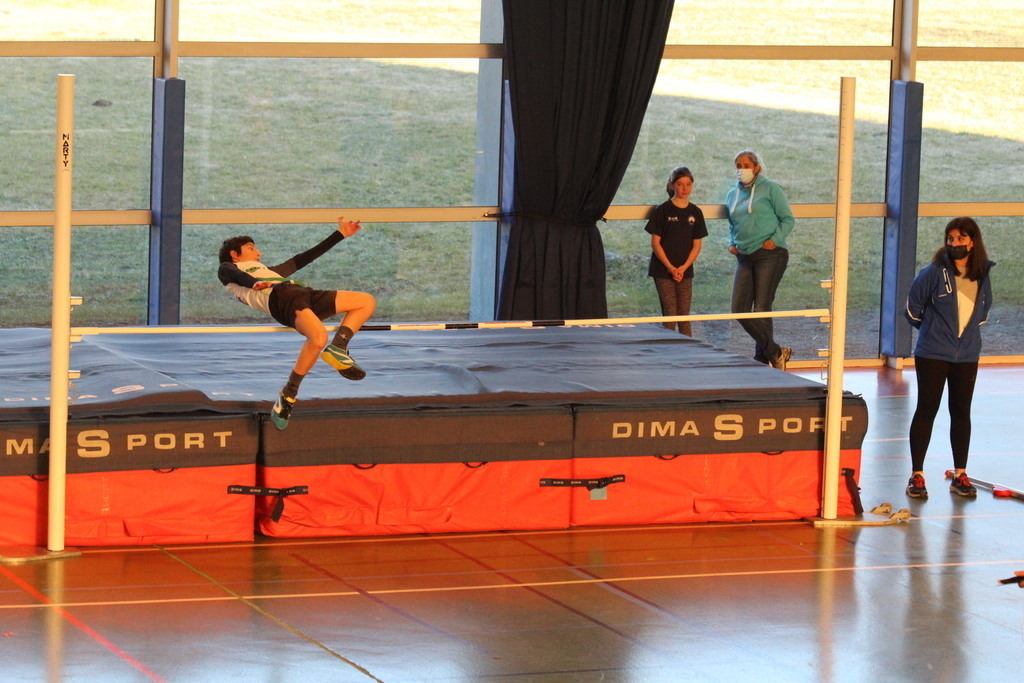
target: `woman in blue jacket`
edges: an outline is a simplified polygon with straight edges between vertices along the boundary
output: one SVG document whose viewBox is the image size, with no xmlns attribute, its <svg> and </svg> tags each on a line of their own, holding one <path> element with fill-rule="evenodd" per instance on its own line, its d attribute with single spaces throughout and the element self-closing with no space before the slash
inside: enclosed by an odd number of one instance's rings
<svg viewBox="0 0 1024 683">
<path fill-rule="evenodd" d="M 959 217 L 950 221 L 945 228 L 945 246 L 938 250 L 929 264 L 922 268 L 912 283 L 905 314 L 911 325 L 919 330 L 915 351 L 915 366 L 918 389 L 918 400 L 909 435 L 913 471 L 906 490 L 909 497 L 927 498 L 923 466 L 933 427 L 945 386 L 949 386 L 950 439 L 955 471 L 949 490 L 963 496 L 976 496 L 977 492 L 966 474 L 971 432 L 971 407 L 981 348 L 981 327 L 986 321 L 993 301 L 989 273 L 994 263 L 988 260 L 980 229 L 974 220 L 968 217 Z"/>
</svg>

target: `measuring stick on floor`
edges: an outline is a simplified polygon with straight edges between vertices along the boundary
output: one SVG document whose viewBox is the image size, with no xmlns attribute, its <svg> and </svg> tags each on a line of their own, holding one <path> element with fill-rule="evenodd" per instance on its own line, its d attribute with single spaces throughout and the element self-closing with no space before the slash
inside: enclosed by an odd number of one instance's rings
<svg viewBox="0 0 1024 683">
<path fill-rule="evenodd" d="M 969 476 L 971 483 L 977 486 L 991 491 L 995 497 L 1015 498 L 1024 502 L 1024 493 L 1008 487 L 978 479 L 973 476 Z M 953 470 L 948 470 L 944 473 L 947 479 L 952 479 L 954 475 Z"/>
</svg>

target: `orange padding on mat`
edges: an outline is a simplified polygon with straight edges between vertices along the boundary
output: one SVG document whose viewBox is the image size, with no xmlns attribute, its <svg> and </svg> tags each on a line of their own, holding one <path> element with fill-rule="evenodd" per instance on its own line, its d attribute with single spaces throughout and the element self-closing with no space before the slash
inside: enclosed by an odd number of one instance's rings
<svg viewBox="0 0 1024 683">
<path fill-rule="evenodd" d="M 821 514 L 822 458 L 821 451 L 793 451 L 776 454 L 754 453 L 683 455 L 668 460 L 649 456 L 468 463 L 384 464 L 366 468 L 344 465 L 259 468 L 253 465 L 177 469 L 171 472 L 135 471 L 68 475 L 66 544 L 80 546 L 251 541 L 254 527 L 266 535 L 284 537 L 335 536 L 562 528 L 598 525 L 801 519 Z M 47 483 L 26 477 L 2 477 L 6 517 L 0 528 L 0 545 L 45 545 Z M 308 494 L 286 496 L 280 521 L 270 519 L 277 497 L 227 494 L 227 487 L 234 484 L 281 488 L 308 485 Z M 541 479 L 600 479 L 621 474 L 626 479 L 594 491 L 582 487 L 539 486 Z M 844 481 L 840 481 L 838 514 L 853 515 L 853 503 Z M 841 467 L 860 471 L 860 450 L 844 450 L 840 456 Z"/>
<path fill-rule="evenodd" d="M 753 453 L 685 455 L 670 459 L 652 457 L 578 458 L 570 460 L 498 462 L 471 469 L 459 463 L 380 465 L 367 469 L 344 465 L 263 468 L 261 485 L 275 488 L 308 485 L 308 495 L 286 497 L 282 516 L 276 523 L 270 518 L 276 499 L 266 498 L 257 503 L 258 530 L 267 535 L 285 537 L 362 535 L 519 529 L 567 528 L 573 526 L 724 521 L 789 520 L 818 516 L 821 512 L 822 456 L 821 451 L 796 451 L 777 454 Z M 625 480 L 594 491 L 582 486 L 539 487 L 541 478 L 590 480 L 624 474 Z M 838 514 L 853 515 L 852 498 L 841 480 Z M 860 450 L 841 451 L 841 467 L 859 470 Z"/>
<path fill-rule="evenodd" d="M 229 484 L 254 484 L 256 466 L 251 464 L 205 468 L 182 468 L 167 472 L 149 470 L 68 474 L 66 491 L 65 545 L 73 546 L 132 545 L 246 541 L 254 538 L 254 501 L 252 496 L 227 495 Z M 2 478 L 5 520 L 0 527 L 0 545 L 45 545 L 47 541 L 47 514 L 48 482 L 22 476 Z"/>
<path fill-rule="evenodd" d="M 281 488 L 296 485 L 308 485 L 308 495 L 286 497 L 281 521 L 273 522 L 270 517 L 276 498 L 262 498 L 257 504 L 258 529 L 266 535 L 288 537 L 425 533 L 520 529 L 566 528 L 569 524 L 569 498 L 564 489 L 539 487 L 540 478 L 559 478 L 569 476 L 572 461 L 564 459 L 505 462 L 469 463 L 401 464 L 382 464 L 366 469 L 345 465 L 264 468 L 261 473 L 262 486 Z"/>
<path fill-rule="evenodd" d="M 702 455 L 681 455 L 672 459 L 627 457 L 617 458 L 574 458 L 574 478 L 593 478 L 615 473 L 626 474 L 626 483 L 609 486 L 606 500 L 593 500 L 586 488 L 573 491 L 572 522 L 574 526 L 719 521 L 789 520 L 816 516 L 821 513 L 822 455 L 821 451 L 788 451 L 779 454 L 741 453 Z M 854 510 L 850 494 L 841 479 L 838 499 L 840 515 L 852 515 Z M 847 450 L 840 453 L 841 467 L 854 468 L 859 474 L 860 450 Z"/>
</svg>

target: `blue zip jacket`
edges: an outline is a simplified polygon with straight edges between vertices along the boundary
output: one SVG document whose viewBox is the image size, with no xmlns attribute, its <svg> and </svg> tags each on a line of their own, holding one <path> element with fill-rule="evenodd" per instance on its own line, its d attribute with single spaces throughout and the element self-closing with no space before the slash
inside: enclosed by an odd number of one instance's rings
<svg viewBox="0 0 1024 683">
<path fill-rule="evenodd" d="M 944 265 L 938 266 L 933 262 L 922 268 L 912 283 L 906 306 L 905 315 L 911 325 L 919 330 L 914 355 L 920 357 L 959 363 L 979 361 L 982 342 L 980 328 L 987 320 L 992 303 L 992 292 L 989 274 L 995 263 L 987 260 L 984 275 L 978 280 L 978 293 L 973 313 L 962 335 L 958 335 L 959 326 L 958 305 L 955 277 L 956 270 L 944 254 Z"/>
</svg>

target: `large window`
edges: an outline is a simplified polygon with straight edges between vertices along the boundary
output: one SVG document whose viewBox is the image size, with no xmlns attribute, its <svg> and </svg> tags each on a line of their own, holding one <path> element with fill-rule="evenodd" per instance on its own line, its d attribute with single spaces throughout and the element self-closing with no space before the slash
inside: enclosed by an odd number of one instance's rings
<svg viewBox="0 0 1024 683">
<path fill-rule="evenodd" d="M 1024 62 L 991 62 L 979 63 L 927 62 L 918 66 L 918 77 L 924 84 L 924 126 L 922 150 L 921 199 L 926 202 L 1019 202 L 1024 195 L 1024 175 L 1018 171 L 1024 150 L 1024 101 L 1019 94 L 1019 84 L 1024 78 Z"/>
<path fill-rule="evenodd" d="M 471 231 L 466 224 L 390 224 L 376 223 L 367 226 L 351 239 L 345 240 L 330 252 L 301 271 L 301 281 L 315 288 L 366 291 L 375 295 L 379 301 L 374 319 L 392 321 L 429 321 L 463 320 L 468 317 Z M 230 297 L 216 279 L 216 255 L 224 239 L 244 233 L 254 239 L 268 264 L 279 263 L 317 243 L 337 227 L 332 224 L 282 225 L 214 225 L 192 226 L 186 230 L 183 251 L 189 255 L 189 277 L 183 278 L 182 311 L 183 322 L 199 324 L 213 322 L 264 324 L 268 319 Z"/>
<path fill-rule="evenodd" d="M 1021 4 L 1016 0 L 974 0 L 967 4 L 959 0 L 919 0 L 918 44 L 926 46 L 982 47 L 1024 47 L 1024 34 L 1021 30 Z"/>
<path fill-rule="evenodd" d="M 72 294 L 83 298 L 83 305 L 75 308 L 74 324 L 92 326 L 144 325 L 146 319 L 148 274 L 148 229 L 142 226 L 81 226 L 72 228 Z M 3 327 L 46 326 L 50 324 L 53 238 L 52 229 L 36 227 L 4 228 L 0 240 L 1 247 L 0 270 L 4 284 L 1 310 Z"/>
<path fill-rule="evenodd" d="M 479 41 L 481 0 L 449 0 L 444 2 L 413 0 L 250 0 L 243 2 L 210 2 L 206 0 L 179 0 L 181 21 L 180 36 L 183 41 L 274 41 L 367 43 L 404 42 L 447 43 L 474 43 Z"/>
<path fill-rule="evenodd" d="M 154 7 L 151 2 L 127 0 L 98 0 L 86 2 L 82 0 L 5 0 L 0 9 L 0 41 L 152 41 L 154 36 Z"/>
<path fill-rule="evenodd" d="M 617 221 L 614 225 L 601 229 L 607 256 L 609 314 L 613 317 L 626 317 L 660 315 L 660 309 L 653 281 L 646 275 L 650 254 L 650 237 L 644 230 L 645 221 Z M 876 219 L 855 219 L 851 226 L 847 353 L 853 357 L 870 357 L 878 352 L 879 315 L 882 226 Z M 776 304 L 778 310 L 829 308 L 831 293 L 821 286 L 821 281 L 831 279 L 834 223 L 826 219 L 800 219 L 790 241 L 790 266 L 779 289 Z M 697 313 L 728 313 L 736 259 L 728 251 L 728 226 L 726 220 L 708 220 L 709 236 L 704 239 L 701 254 L 695 266 L 692 312 Z M 816 359 L 819 350 L 829 346 L 829 327 L 816 318 L 788 318 L 775 321 L 776 337 L 802 359 Z M 698 321 L 693 323 L 694 336 L 718 347 L 746 356 L 752 355 L 750 339 L 734 321 Z"/>
<path fill-rule="evenodd" d="M 227 235 L 250 234 L 270 258 L 291 256 L 333 228 L 334 211 L 358 212 L 366 228 L 302 274 L 317 286 L 367 290 L 378 296 L 377 321 L 483 320 L 490 314 L 500 235 L 490 212 L 500 203 L 502 106 L 501 0 L 175 0 L 6 0 L 0 8 L 0 150 L 0 276 L 20 306 L 4 308 L 0 326 L 48 326 L 56 74 L 76 74 L 73 289 L 86 303 L 75 310 L 75 323 L 93 325 L 139 324 L 147 320 L 153 77 L 179 77 L 186 83 L 180 312 L 183 323 L 264 321 L 226 296 L 215 277 L 217 247 Z M 819 281 L 831 278 L 840 78 L 856 77 L 853 201 L 847 357 L 876 360 L 891 80 L 900 73 L 925 84 L 918 268 L 928 260 L 951 214 L 977 215 L 993 261 L 997 303 L 984 352 L 994 355 L 1019 354 L 1022 336 L 1013 328 L 1024 307 L 1011 285 L 1024 277 L 1013 248 L 1024 207 L 1024 180 L 1015 170 L 1024 146 L 1024 104 L 1016 90 L 1024 74 L 1024 42 L 1016 0 L 920 0 L 905 6 L 892 0 L 837 0 L 833 2 L 736 0 L 728 3 L 677 3 L 659 76 L 632 160 L 601 230 L 606 248 L 610 315 L 634 317 L 658 314 L 657 298 L 646 272 L 651 243 L 643 229 L 648 208 L 664 200 L 665 177 L 675 165 L 688 165 L 696 176 L 695 202 L 707 208 L 710 232 L 696 270 L 694 313 L 728 312 L 734 260 L 727 254 L 720 202 L 731 180 L 733 154 L 746 147 L 761 152 L 769 176 L 783 185 L 798 215 L 789 270 L 779 292 L 779 308 L 827 308 L 830 296 Z M 776 324 L 801 361 L 813 360 L 828 341 L 828 328 L 816 320 L 787 319 Z M 735 323 L 695 323 L 695 335 L 723 348 L 747 354 L 749 343 Z"/>
<path fill-rule="evenodd" d="M 864 62 L 769 62 L 751 72 L 750 65 L 740 61 L 707 60 L 703 61 L 665 60 L 631 165 L 616 197 L 616 204 L 642 204 L 663 202 L 664 183 L 671 169 L 682 164 L 693 170 L 697 184 L 692 200 L 699 204 L 720 203 L 732 181 L 734 154 L 751 148 L 761 155 L 768 176 L 783 184 L 792 203 L 821 203 L 835 201 L 836 161 L 841 77 L 856 77 L 856 165 L 854 202 L 884 201 L 889 77 L 887 64 Z"/>
<path fill-rule="evenodd" d="M 731 0 L 727 2 L 676 2 L 668 39 L 669 44 L 749 46 L 754 45 L 839 45 L 870 46 L 887 45 L 891 43 L 893 9 L 891 0 L 835 0 L 825 3 L 806 0 L 766 3 L 761 0 Z"/>
<path fill-rule="evenodd" d="M 75 74 L 75 145 L 73 205 L 75 209 L 141 209 L 149 206 L 151 107 L 152 100 L 151 61 L 143 58 L 50 58 L 0 57 L 0 71 L 6 84 L 0 105 L 0 145 L 4 158 L 0 165 L 0 211 L 52 209 L 54 186 L 54 148 L 56 117 L 57 74 Z"/>
<path fill-rule="evenodd" d="M 432 66 L 414 66 L 361 59 L 234 59 L 184 58 L 180 74 L 187 84 L 185 206 L 189 208 L 402 207 L 470 205 L 473 200 L 477 104 L 476 60 L 466 60 L 461 69 Z"/>
</svg>

